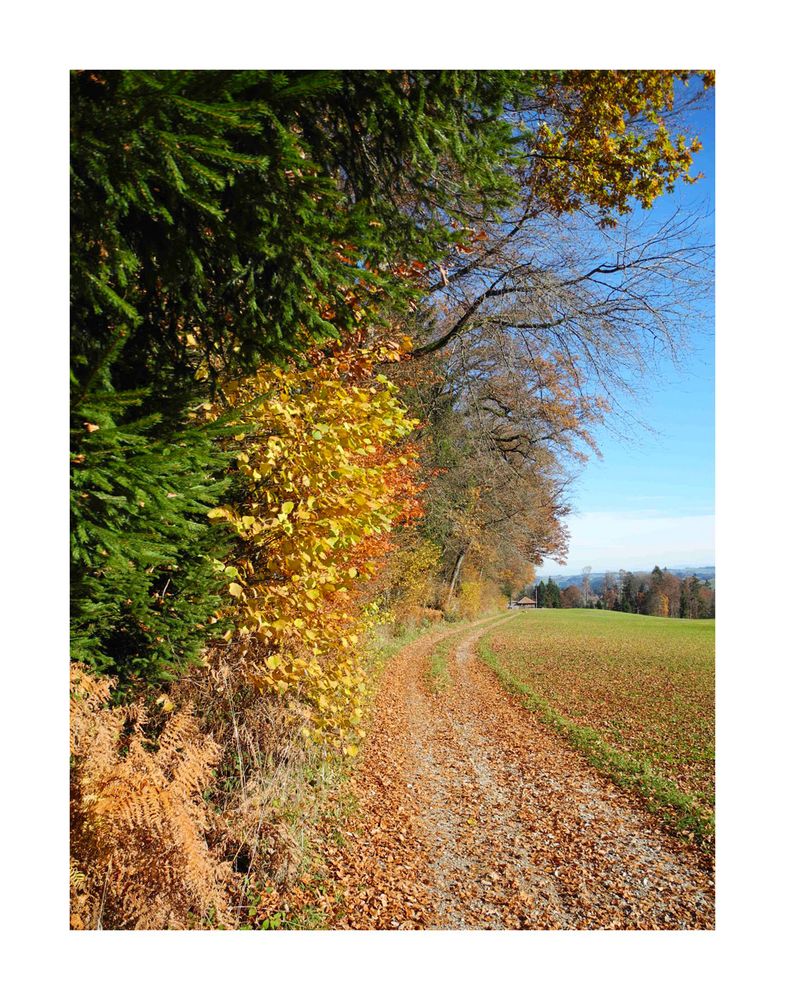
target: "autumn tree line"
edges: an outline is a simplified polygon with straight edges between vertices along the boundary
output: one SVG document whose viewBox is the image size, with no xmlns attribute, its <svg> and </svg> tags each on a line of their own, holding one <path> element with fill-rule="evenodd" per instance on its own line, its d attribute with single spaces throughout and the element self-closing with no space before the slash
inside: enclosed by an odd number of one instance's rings
<svg viewBox="0 0 785 1000">
<path fill-rule="evenodd" d="M 617 574 L 606 573 L 602 593 L 599 598 L 601 605 L 608 610 L 676 618 L 715 618 L 715 592 L 713 587 L 693 574 L 682 578 L 656 565 L 651 573 L 636 573 L 621 571 Z"/>
<path fill-rule="evenodd" d="M 606 572 L 600 589 L 590 587 L 586 579 L 582 587 L 572 584 L 562 588 L 550 577 L 547 582 L 541 580 L 535 587 L 525 588 L 521 593 L 535 598 L 538 608 L 587 608 L 677 618 L 715 618 L 715 589 L 706 581 L 693 574 L 683 578 L 656 565 L 651 572 Z"/>
<path fill-rule="evenodd" d="M 677 354 L 709 253 L 695 218 L 678 214 L 652 226 L 631 213 L 692 176 L 692 158 L 701 146 L 685 117 L 713 85 L 713 74 L 684 71 L 253 71 L 75 71 L 71 76 L 71 437 L 72 881 L 74 926 L 257 926 L 259 886 L 286 881 L 281 820 L 269 791 L 287 767 L 356 754 L 363 736 L 370 640 L 377 623 L 475 615 L 499 602 L 504 588 L 533 579 L 533 564 L 565 553 L 569 484 L 595 444 L 592 430 L 608 419 L 662 345 Z"/>
</svg>

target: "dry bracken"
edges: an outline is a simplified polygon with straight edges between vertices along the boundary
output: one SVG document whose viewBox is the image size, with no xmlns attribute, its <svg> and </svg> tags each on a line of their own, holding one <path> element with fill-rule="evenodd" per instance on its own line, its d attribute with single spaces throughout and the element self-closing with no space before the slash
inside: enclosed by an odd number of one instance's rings
<svg viewBox="0 0 785 1000">
<path fill-rule="evenodd" d="M 122 707 L 110 705 L 111 682 L 88 675 L 78 664 L 71 670 L 71 924 L 74 929 L 119 928 L 182 928 L 211 911 L 221 920 L 226 909 L 230 866 L 222 861 L 218 848 L 223 832 L 203 796 L 220 753 L 215 741 L 201 732 L 190 706 L 173 712 L 159 729 L 141 702 Z"/>
</svg>

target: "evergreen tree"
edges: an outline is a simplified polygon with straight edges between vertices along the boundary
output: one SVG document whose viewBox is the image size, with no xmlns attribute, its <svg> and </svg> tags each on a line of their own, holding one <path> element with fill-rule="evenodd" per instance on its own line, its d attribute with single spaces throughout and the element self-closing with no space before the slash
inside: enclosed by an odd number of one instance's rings
<svg viewBox="0 0 785 1000">
<path fill-rule="evenodd" d="M 547 590 L 545 582 L 541 580 L 537 585 L 536 590 L 536 597 L 537 607 L 542 608 L 548 606 L 546 603 L 547 597 Z"/>
<path fill-rule="evenodd" d="M 689 610 L 689 589 L 686 580 L 682 579 L 680 587 L 679 612 L 679 617 L 683 619 L 690 617 Z"/>
<path fill-rule="evenodd" d="M 435 260 L 464 235 L 461 223 L 480 207 L 484 213 L 509 203 L 515 191 L 510 169 L 519 139 L 501 113 L 505 102 L 528 85 L 524 73 L 460 71 L 370 72 L 304 71 L 112 71 L 73 73 L 71 102 L 73 365 L 81 384 L 121 328 L 133 342 L 113 367 L 113 383 L 120 389 L 133 388 L 167 371 L 182 378 L 201 371 L 215 378 L 228 368 L 252 368 L 260 358 L 286 360 L 295 349 L 344 337 L 368 322 L 367 308 L 406 300 L 413 292 L 395 269 L 402 262 Z"/>
<path fill-rule="evenodd" d="M 668 600 L 663 592 L 664 582 L 664 573 L 656 564 L 650 576 L 650 583 L 647 591 L 643 608 L 643 613 L 656 616 L 663 616 L 663 611 L 667 617 Z"/>
<path fill-rule="evenodd" d="M 71 549 L 71 613 L 72 657 L 129 679 L 136 675 L 151 680 L 166 680 L 194 660 L 207 639 L 219 626 L 214 616 L 224 599 L 228 582 L 218 562 L 227 550 L 226 529 L 212 526 L 206 515 L 224 496 L 226 455 L 214 442 L 225 430 L 220 422 L 163 427 L 160 415 L 133 416 L 140 404 L 139 393 L 118 393 L 108 384 L 74 403 L 72 436 Z"/>
<path fill-rule="evenodd" d="M 622 572 L 622 584 L 620 598 L 620 611 L 627 613 L 632 613 L 636 611 L 636 597 L 634 575 L 628 572 Z"/>
<path fill-rule="evenodd" d="M 706 616 L 706 602 L 702 598 L 700 581 L 694 574 L 682 580 L 680 604 L 680 617 L 694 619 Z"/>
<path fill-rule="evenodd" d="M 561 608 L 561 593 L 558 584 L 549 577 L 546 587 L 546 602 L 545 606 L 551 608 Z"/>
</svg>

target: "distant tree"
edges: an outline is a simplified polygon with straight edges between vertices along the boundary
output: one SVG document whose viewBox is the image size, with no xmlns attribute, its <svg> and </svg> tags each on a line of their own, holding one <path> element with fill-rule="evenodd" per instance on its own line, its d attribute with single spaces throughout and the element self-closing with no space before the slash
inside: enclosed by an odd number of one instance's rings
<svg viewBox="0 0 785 1000">
<path fill-rule="evenodd" d="M 590 583 L 590 576 L 592 567 L 590 565 L 584 567 L 582 571 L 582 598 L 584 607 L 589 607 Z"/>
<path fill-rule="evenodd" d="M 689 590 L 686 578 L 680 582 L 679 611 L 679 618 L 690 618 Z"/>
<path fill-rule="evenodd" d="M 660 598 L 661 592 L 662 570 L 656 565 L 648 578 L 648 584 L 645 588 L 645 594 L 639 608 L 640 612 L 644 614 L 656 616 L 660 615 L 661 605 Z"/>
<path fill-rule="evenodd" d="M 561 607 L 566 608 L 578 608 L 585 605 L 583 594 L 581 589 L 575 585 L 571 585 L 561 590 L 560 595 Z"/>
<path fill-rule="evenodd" d="M 699 612 L 698 617 L 703 618 L 715 618 L 715 590 L 708 585 L 704 585 L 699 588 L 698 597 L 698 602 Z"/>
<path fill-rule="evenodd" d="M 547 599 L 547 588 L 545 582 L 541 580 L 537 585 L 535 589 L 536 591 L 535 597 L 538 607 L 543 608 L 541 607 L 551 606 L 546 603 Z"/>
<path fill-rule="evenodd" d="M 558 584 L 549 577 L 546 587 L 546 607 L 555 608 L 561 607 L 561 592 L 558 586 Z"/>
<path fill-rule="evenodd" d="M 714 592 L 700 580 L 697 576 L 693 574 L 682 581 L 680 599 L 680 617 L 693 619 L 714 617 Z"/>
<path fill-rule="evenodd" d="M 626 613 L 632 613 L 636 611 L 636 591 L 634 574 L 630 572 L 620 571 L 621 583 L 619 602 L 619 610 Z"/>
<path fill-rule="evenodd" d="M 617 602 L 618 596 L 617 575 L 609 571 L 605 573 L 602 595 L 602 602 L 604 607 L 610 610 L 614 609 Z"/>
<path fill-rule="evenodd" d="M 690 579 L 690 602 L 692 613 L 692 617 L 697 618 L 702 617 L 701 613 L 702 609 L 701 598 L 701 582 L 697 576 L 693 575 Z"/>
<path fill-rule="evenodd" d="M 634 586 L 635 598 L 634 602 L 635 606 L 635 611 L 640 614 L 645 614 L 649 613 L 647 608 L 651 583 L 651 575 L 647 573 L 638 573 L 634 575 L 635 581 Z"/>
<path fill-rule="evenodd" d="M 662 575 L 662 581 L 660 587 L 661 594 L 668 599 L 669 617 L 679 617 L 680 613 L 680 604 L 681 582 L 677 576 L 665 569 Z"/>
<path fill-rule="evenodd" d="M 715 612 L 714 590 L 708 581 L 694 575 L 681 579 L 667 569 L 656 565 L 651 573 L 634 573 L 621 570 L 618 575 L 620 586 L 616 588 L 616 574 L 606 572 L 600 606 L 613 610 L 661 617 L 712 618 Z"/>
</svg>

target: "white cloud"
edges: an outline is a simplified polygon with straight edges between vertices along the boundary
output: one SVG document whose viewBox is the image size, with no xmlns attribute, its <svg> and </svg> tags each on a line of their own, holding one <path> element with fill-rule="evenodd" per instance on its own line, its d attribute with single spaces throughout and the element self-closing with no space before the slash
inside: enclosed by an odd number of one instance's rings
<svg viewBox="0 0 785 1000">
<path fill-rule="evenodd" d="M 669 516 L 657 511 L 616 512 L 615 511 L 585 512 L 566 519 L 570 535 L 570 545 L 567 565 L 563 567 L 551 560 L 545 562 L 539 572 L 547 574 L 579 572 L 583 566 L 590 565 L 597 571 L 609 569 L 650 569 L 656 564 L 663 566 L 703 565 L 714 563 L 714 541 L 715 519 L 713 514 Z"/>
</svg>

